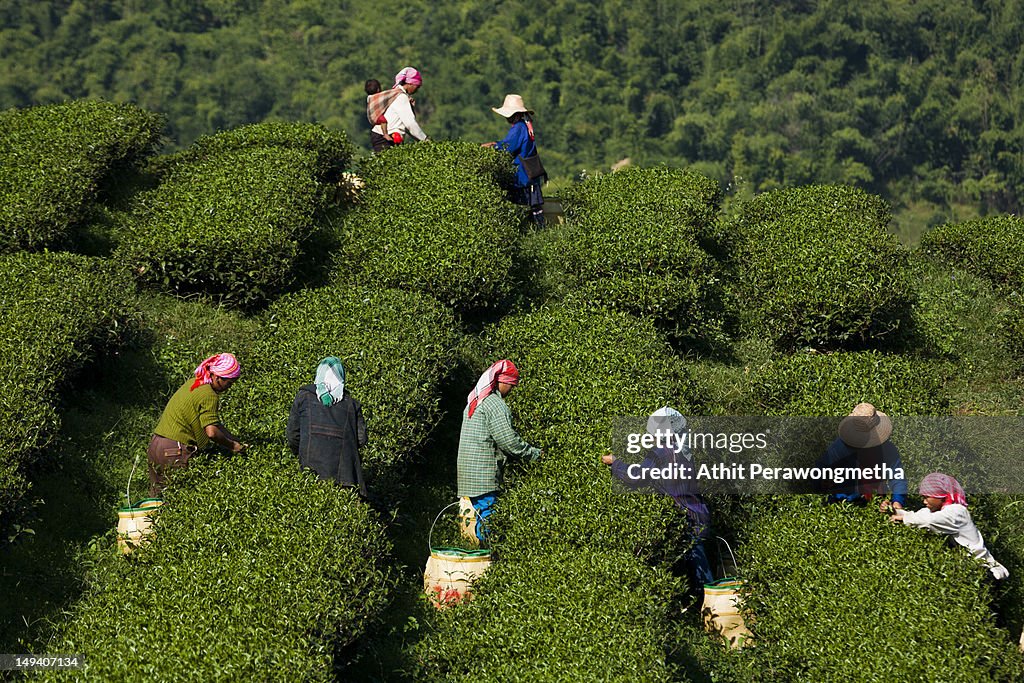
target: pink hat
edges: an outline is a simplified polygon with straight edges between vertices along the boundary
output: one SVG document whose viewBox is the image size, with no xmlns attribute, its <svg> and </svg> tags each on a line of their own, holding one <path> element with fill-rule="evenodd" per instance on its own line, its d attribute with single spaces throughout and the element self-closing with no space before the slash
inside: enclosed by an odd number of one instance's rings
<svg viewBox="0 0 1024 683">
<path fill-rule="evenodd" d="M 412 67 L 405 67 L 397 73 L 395 77 L 395 85 L 396 87 L 404 82 L 405 83 L 418 86 L 422 84 L 422 77 L 419 71 Z"/>
</svg>

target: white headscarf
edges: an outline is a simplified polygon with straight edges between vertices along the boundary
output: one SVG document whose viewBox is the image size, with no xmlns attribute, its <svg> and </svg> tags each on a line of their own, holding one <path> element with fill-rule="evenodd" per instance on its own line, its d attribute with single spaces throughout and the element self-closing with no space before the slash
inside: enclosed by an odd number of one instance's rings
<svg viewBox="0 0 1024 683">
<path fill-rule="evenodd" d="M 333 357 L 327 357 L 320 361 L 317 368 L 315 380 L 315 387 L 318 399 L 326 406 L 330 406 L 344 399 L 345 379 L 345 371 L 340 359 Z"/>
<path fill-rule="evenodd" d="M 652 413 L 647 422 L 647 432 L 653 436 L 657 430 L 666 431 L 672 434 L 682 436 L 686 434 L 688 427 L 687 419 L 675 409 L 665 406 Z M 689 460 L 693 460 L 688 441 L 682 443 L 682 448 L 677 452 Z M 671 444 L 675 449 L 675 440 Z"/>
</svg>

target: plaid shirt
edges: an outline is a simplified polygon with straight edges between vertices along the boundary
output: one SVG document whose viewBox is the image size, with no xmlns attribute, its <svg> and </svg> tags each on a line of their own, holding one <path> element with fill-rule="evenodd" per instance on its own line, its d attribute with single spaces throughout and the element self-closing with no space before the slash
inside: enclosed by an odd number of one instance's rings
<svg viewBox="0 0 1024 683">
<path fill-rule="evenodd" d="M 526 443 L 512 427 L 510 411 L 499 392 L 495 391 L 483 399 L 477 406 L 472 418 L 467 417 L 468 406 L 464 409 L 458 456 L 458 496 L 474 497 L 498 491 L 507 454 L 534 460 L 540 456 L 540 450 Z"/>
</svg>

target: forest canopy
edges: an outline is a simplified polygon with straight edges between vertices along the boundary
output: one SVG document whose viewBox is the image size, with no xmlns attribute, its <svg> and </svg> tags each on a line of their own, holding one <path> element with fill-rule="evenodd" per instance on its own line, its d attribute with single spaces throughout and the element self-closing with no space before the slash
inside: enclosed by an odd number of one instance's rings
<svg viewBox="0 0 1024 683">
<path fill-rule="evenodd" d="M 727 191 L 746 193 L 817 183 L 850 183 L 892 201 L 903 220 L 923 227 L 990 214 L 1019 212 L 1024 179 L 1020 34 L 1024 6 L 1008 0 L 949 3 L 942 0 L 784 1 L 633 0 L 484 2 L 480 0 L 435 3 L 417 0 L 386 8 L 368 0 L 247 0 L 235 3 L 222 0 L 13 0 L 0 5 L 0 110 L 88 97 L 132 103 L 167 116 L 168 149 L 181 149 L 202 135 L 263 120 L 316 121 L 345 131 L 367 150 L 363 81 L 375 77 L 387 86 L 396 70 L 410 63 L 423 71 L 424 85 L 416 97 L 421 125 L 433 139 L 495 140 L 505 133 L 505 122 L 490 111 L 509 92 L 520 92 L 533 110 L 548 172 L 562 182 L 628 158 L 635 164 L 689 166 L 720 181 Z"/>
</svg>

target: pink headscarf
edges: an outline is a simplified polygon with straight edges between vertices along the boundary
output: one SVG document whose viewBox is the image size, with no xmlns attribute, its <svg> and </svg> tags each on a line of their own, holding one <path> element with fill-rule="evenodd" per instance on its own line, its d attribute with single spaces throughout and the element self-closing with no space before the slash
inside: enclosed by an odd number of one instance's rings
<svg viewBox="0 0 1024 683">
<path fill-rule="evenodd" d="M 240 374 L 240 365 L 236 357 L 230 353 L 220 353 L 207 358 L 198 366 L 194 372 L 196 379 L 191 386 L 190 390 L 194 390 L 200 386 L 211 383 L 214 375 L 228 379 L 237 378 Z"/>
<path fill-rule="evenodd" d="M 476 408 L 483 399 L 494 391 L 499 383 L 506 383 L 512 385 L 517 385 L 519 381 L 519 371 L 511 360 L 501 360 L 496 362 L 484 372 L 473 389 L 468 396 L 468 418 L 472 416 Z"/>
<path fill-rule="evenodd" d="M 964 490 L 956 479 L 943 473 L 933 472 L 923 478 L 919 486 L 919 493 L 923 496 L 933 497 L 943 499 L 942 507 L 953 504 L 967 505 Z"/>
<path fill-rule="evenodd" d="M 403 81 L 408 84 L 418 86 L 422 84 L 422 77 L 419 71 L 412 67 L 405 67 L 396 74 L 395 79 L 394 87 L 399 86 Z"/>
</svg>

